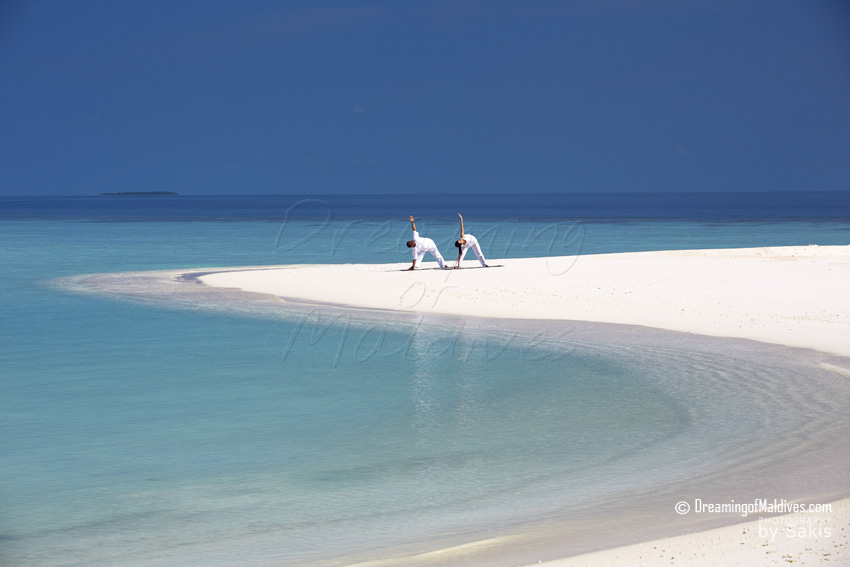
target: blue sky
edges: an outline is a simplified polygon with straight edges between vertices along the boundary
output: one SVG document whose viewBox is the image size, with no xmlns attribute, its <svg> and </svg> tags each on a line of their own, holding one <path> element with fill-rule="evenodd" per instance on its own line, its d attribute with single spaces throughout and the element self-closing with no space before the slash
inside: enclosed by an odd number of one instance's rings
<svg viewBox="0 0 850 567">
<path fill-rule="evenodd" d="M 0 5 L 0 195 L 88 195 L 111 191 L 176 191 L 182 194 L 316 194 L 325 193 L 850 190 L 850 2 L 839 0 L 635 0 L 344 2 L 29 0 Z"/>
</svg>

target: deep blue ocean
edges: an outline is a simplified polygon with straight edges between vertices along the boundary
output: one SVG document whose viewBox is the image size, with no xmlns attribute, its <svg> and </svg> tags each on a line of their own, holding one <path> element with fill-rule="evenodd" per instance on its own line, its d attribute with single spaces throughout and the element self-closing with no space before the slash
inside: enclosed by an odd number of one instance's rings
<svg viewBox="0 0 850 567">
<path fill-rule="evenodd" d="M 651 494 L 663 487 L 709 483 L 718 468 L 739 466 L 742 452 L 764 459 L 764 466 L 781 467 L 783 451 L 768 450 L 794 433 L 798 454 L 847 432 L 848 423 L 832 411 L 848 400 L 848 386 L 813 364 L 817 357 L 767 346 L 643 332 L 589 329 L 567 345 L 499 341 L 510 325 L 454 334 L 455 322 L 425 322 L 387 316 L 386 345 L 368 351 L 368 326 L 343 327 L 343 318 L 316 319 L 299 336 L 298 316 L 265 317 L 167 301 L 147 302 L 73 289 L 68 279 L 85 274 L 309 263 L 408 263 L 409 214 L 415 215 L 418 231 L 448 250 L 461 213 L 489 259 L 676 249 L 850 244 L 850 193 L 766 193 L 739 194 L 398 195 L 195 197 L 173 196 L 0 197 L 0 449 L 0 564 L 24 567 L 95 566 L 337 565 L 506 536 L 531 525 L 576 522 L 599 537 L 613 516 L 597 513 L 618 494 Z M 573 539 L 555 526 L 540 547 L 578 552 L 592 546 L 593 538 Z M 811 495 L 814 488 L 790 474 L 776 476 L 777 487 Z M 485 560 L 487 565 L 516 565 L 532 556 L 527 549 Z M 653 523 L 652 508 L 632 505 L 633 524 Z M 799 387 L 801 372 L 819 391 Z M 842 488 L 821 478 L 825 493 Z M 658 523 L 659 529 L 679 521 L 674 515 Z M 746 471 L 736 479 L 747 496 Z"/>
</svg>

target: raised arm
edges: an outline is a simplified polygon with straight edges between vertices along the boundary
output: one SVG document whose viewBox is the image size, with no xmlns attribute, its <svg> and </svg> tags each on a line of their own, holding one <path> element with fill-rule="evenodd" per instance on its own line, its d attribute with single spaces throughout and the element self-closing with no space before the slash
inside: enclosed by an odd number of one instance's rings
<svg viewBox="0 0 850 567">
<path fill-rule="evenodd" d="M 413 231 L 416 232 L 416 229 L 414 221 L 414 218 L 411 214 L 409 217 Z"/>
<path fill-rule="evenodd" d="M 460 264 L 462 255 L 462 248 L 460 245 L 461 242 L 463 242 L 464 232 L 463 219 L 462 214 L 458 213 L 460 220 L 460 236 L 456 244 L 458 248 L 458 256 L 457 263 L 454 269 L 460 268 Z"/>
</svg>

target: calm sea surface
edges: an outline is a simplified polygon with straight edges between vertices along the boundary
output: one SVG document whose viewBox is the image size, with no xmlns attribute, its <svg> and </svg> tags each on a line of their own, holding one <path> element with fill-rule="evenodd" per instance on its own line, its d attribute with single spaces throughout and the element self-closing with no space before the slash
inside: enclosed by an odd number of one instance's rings
<svg viewBox="0 0 850 567">
<path fill-rule="evenodd" d="M 480 325 L 471 321 L 394 316 L 315 311 L 260 313 L 255 305 L 219 310 L 177 300 L 126 300 L 69 284 L 82 274 L 300 263 L 408 262 L 409 214 L 416 215 L 418 229 L 447 252 L 457 230 L 457 211 L 492 259 L 652 250 L 850 243 L 850 193 L 715 195 L 494 195 L 0 198 L 0 318 L 0 563 L 19 566 L 331 565 L 505 535 L 536 522 L 578 522 L 600 534 L 612 520 L 592 512 L 619 494 L 649 494 L 664 488 L 722 490 L 716 472 L 741 466 L 744 456 L 773 470 L 805 454 L 811 466 L 848 432 L 846 379 L 817 367 L 818 355 L 752 343 L 644 331 L 525 322 Z M 838 473 L 810 484 L 790 473 L 777 475 L 776 489 L 810 496 L 842 491 Z M 759 494 L 746 483 L 752 471 L 739 474 L 741 496 L 788 498 L 789 494 Z M 543 543 L 567 550 L 582 548 L 563 534 Z M 670 512 L 677 499 L 673 493 L 658 506 Z M 486 564 L 519 564 L 506 554 Z M 628 510 L 638 523 L 640 506 Z"/>
</svg>

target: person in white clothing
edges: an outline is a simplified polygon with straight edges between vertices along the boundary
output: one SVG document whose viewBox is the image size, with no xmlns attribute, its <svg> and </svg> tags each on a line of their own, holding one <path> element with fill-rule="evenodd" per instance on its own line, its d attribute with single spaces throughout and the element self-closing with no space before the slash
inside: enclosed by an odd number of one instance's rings
<svg viewBox="0 0 850 567">
<path fill-rule="evenodd" d="M 427 252 L 434 256 L 438 263 L 441 269 L 447 267 L 442 256 L 433 240 L 429 238 L 420 237 L 416 229 L 413 216 L 409 216 L 413 232 L 413 240 L 407 241 L 407 247 L 412 249 L 413 259 L 413 264 L 407 271 L 414 270 L 422 261 Z"/>
<path fill-rule="evenodd" d="M 479 244 L 475 236 L 464 233 L 463 216 L 459 214 L 461 226 L 461 236 L 455 243 L 455 245 L 458 249 L 458 259 L 457 264 L 454 269 L 457 269 L 461 267 L 461 262 L 467 251 L 471 248 L 475 253 L 482 267 L 488 267 L 486 260 L 482 252 Z"/>
</svg>

